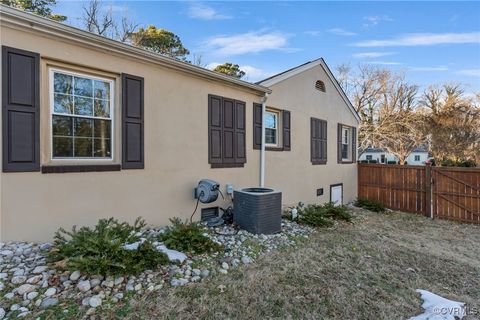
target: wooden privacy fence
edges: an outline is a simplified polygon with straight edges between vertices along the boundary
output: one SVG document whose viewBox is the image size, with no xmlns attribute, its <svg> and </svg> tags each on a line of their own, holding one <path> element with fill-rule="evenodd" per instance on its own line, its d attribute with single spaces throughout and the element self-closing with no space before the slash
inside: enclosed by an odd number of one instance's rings
<svg viewBox="0 0 480 320">
<path fill-rule="evenodd" d="M 374 200 L 382 203 L 387 207 L 391 209 L 424 215 L 429 217 L 453 220 L 480 224 L 480 168 L 460 168 L 446 167 L 412 166 L 369 164 L 358 164 L 358 197 Z"/>
</svg>

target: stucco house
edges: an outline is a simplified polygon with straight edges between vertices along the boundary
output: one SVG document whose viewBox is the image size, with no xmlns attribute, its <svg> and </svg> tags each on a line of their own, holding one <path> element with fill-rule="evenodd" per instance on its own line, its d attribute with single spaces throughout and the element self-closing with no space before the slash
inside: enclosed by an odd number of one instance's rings
<svg viewBox="0 0 480 320">
<path fill-rule="evenodd" d="M 367 148 L 361 152 L 359 156 L 359 161 L 375 161 L 380 164 L 387 164 L 394 161 L 398 163 L 399 159 L 394 155 L 390 153 L 386 150 L 382 148 Z M 406 159 L 407 164 L 412 165 L 424 165 L 429 158 L 429 154 L 428 149 L 421 147 L 414 149 L 408 156 Z"/>
<path fill-rule="evenodd" d="M 92 225 L 102 218 L 113 217 L 131 222 L 140 215 L 153 225 L 166 225 L 169 219 L 176 216 L 185 219 L 190 216 L 195 204 L 193 189 L 202 177 L 218 181 L 225 195 L 227 183 L 237 188 L 263 185 L 281 190 L 283 205 L 288 206 L 298 202 L 321 203 L 333 200 L 345 203 L 354 200 L 357 194 L 356 156 L 356 130 L 359 118 L 323 60 L 315 60 L 255 84 L 250 83 L 108 39 L 53 21 L 1 5 L 2 144 L 2 172 L 0 176 L 0 241 L 16 240 L 37 241 L 50 240 L 59 227 L 69 228 L 73 225 Z M 230 205 L 232 199 L 227 196 L 199 209 Z"/>
</svg>

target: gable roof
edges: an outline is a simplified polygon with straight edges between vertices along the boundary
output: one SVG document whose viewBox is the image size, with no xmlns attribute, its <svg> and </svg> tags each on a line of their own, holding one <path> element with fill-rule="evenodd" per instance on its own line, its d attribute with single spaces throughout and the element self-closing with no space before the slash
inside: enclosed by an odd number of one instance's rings
<svg viewBox="0 0 480 320">
<path fill-rule="evenodd" d="M 259 94 L 271 93 L 270 89 L 261 85 L 248 82 L 220 73 L 169 57 L 163 55 L 101 36 L 43 17 L 0 4 L 0 20 L 1 26 L 8 26 L 15 29 L 25 30 L 51 36 L 77 44 L 105 50 L 126 56 L 185 72 L 199 77 L 221 82 L 246 89 Z"/>
<path fill-rule="evenodd" d="M 323 58 L 317 59 L 300 65 L 282 72 L 260 81 L 255 83 L 261 85 L 268 87 L 292 77 L 313 68 L 317 66 L 321 66 L 322 67 L 340 95 L 358 122 L 361 120 L 359 115 L 353 106 L 342 88 L 326 63 Z"/>
</svg>

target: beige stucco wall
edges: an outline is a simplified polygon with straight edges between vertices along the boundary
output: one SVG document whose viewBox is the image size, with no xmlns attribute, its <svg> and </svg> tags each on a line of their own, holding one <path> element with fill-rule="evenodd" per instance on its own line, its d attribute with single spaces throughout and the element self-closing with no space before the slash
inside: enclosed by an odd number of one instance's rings
<svg viewBox="0 0 480 320">
<path fill-rule="evenodd" d="M 121 220 L 133 221 L 138 215 L 144 217 L 148 223 L 155 225 L 168 224 L 168 219 L 177 216 L 187 219 L 193 211 L 196 201 L 193 197 L 193 189 L 201 178 L 208 178 L 218 181 L 224 189 L 226 183 L 232 183 L 234 187 L 259 185 L 259 152 L 252 148 L 252 130 L 248 129 L 246 137 L 247 162 L 244 168 L 212 169 L 208 163 L 208 93 L 245 101 L 247 107 L 246 114 L 247 128 L 251 128 L 253 114 L 252 104 L 261 100 L 259 95 L 220 83 L 206 80 L 152 64 L 143 63 L 104 52 L 74 45 L 34 34 L 2 27 L 0 44 L 40 53 L 41 57 L 41 163 L 50 164 L 50 125 L 47 69 L 49 64 L 60 65 L 53 60 L 66 61 L 69 68 L 87 70 L 94 73 L 113 77 L 116 81 L 115 127 L 117 135 L 114 162 L 119 163 L 120 142 L 118 138 L 120 126 L 119 76 L 122 72 L 145 77 L 145 170 L 125 170 L 118 172 L 68 173 L 63 174 L 21 173 L 2 173 L 0 177 L 1 191 L 1 201 L 0 240 L 50 240 L 54 232 L 60 227 L 69 228 L 73 225 L 92 225 L 100 218 L 115 217 Z M 222 200 L 212 205 L 222 205 Z"/>
<path fill-rule="evenodd" d="M 261 95 L 240 87 L 201 78 L 161 66 L 118 55 L 106 50 L 94 49 L 34 32 L 1 27 L 0 44 L 41 53 L 41 161 L 44 165 L 53 163 L 50 157 L 50 104 L 48 90 L 48 68 L 53 67 L 79 71 L 115 79 L 115 142 L 113 163 L 120 163 L 120 73 L 126 73 L 145 77 L 145 169 L 105 172 L 50 174 L 34 173 L 0 173 L 0 241 L 19 240 L 48 241 L 59 227 L 69 228 L 73 225 L 92 225 L 100 218 L 116 217 L 121 220 L 132 221 L 140 215 L 151 225 L 166 225 L 168 219 L 177 216 L 187 220 L 194 208 L 193 189 L 201 178 L 208 178 L 218 181 L 224 192 L 226 183 L 232 183 L 235 188 L 259 185 L 260 152 L 253 149 L 252 104 L 261 101 Z M 338 121 L 348 125 L 357 125 L 354 118 L 321 68 L 321 66 L 273 86 L 267 105 L 292 111 L 292 150 L 288 152 L 266 152 L 266 185 L 282 190 L 285 206 L 301 201 L 308 203 L 329 201 L 329 184 L 344 183 L 344 202 L 352 201 L 356 195 L 356 164 L 336 164 L 336 126 Z M 244 168 L 211 169 L 208 163 L 208 93 L 246 101 L 246 140 L 247 162 Z M 310 116 L 329 120 L 328 164 L 312 166 L 310 162 Z M 314 89 L 314 80 L 322 79 L 328 88 L 324 95 Z M 316 188 L 324 187 L 325 195 L 316 198 Z M 207 206 L 226 205 L 230 203 L 220 200 Z M 65 161 L 57 164 L 73 164 Z"/>
<path fill-rule="evenodd" d="M 357 122 L 353 113 L 349 111 L 348 107 L 320 64 L 310 69 L 271 86 L 272 91 L 267 101 L 267 106 L 291 111 L 291 151 L 266 151 L 266 160 L 265 185 L 284 190 L 283 199 L 284 205 L 292 205 L 302 201 L 306 203 L 322 203 L 330 201 L 330 185 L 334 184 L 343 183 L 344 204 L 354 200 L 357 195 L 357 164 L 337 164 L 337 123 L 357 127 Z M 327 165 L 312 165 L 310 158 L 310 117 L 328 120 L 327 145 Z M 321 92 L 315 89 L 316 80 L 323 80 L 326 86 L 326 93 Z M 324 196 L 317 196 L 315 191 L 319 188 L 324 188 Z"/>
</svg>

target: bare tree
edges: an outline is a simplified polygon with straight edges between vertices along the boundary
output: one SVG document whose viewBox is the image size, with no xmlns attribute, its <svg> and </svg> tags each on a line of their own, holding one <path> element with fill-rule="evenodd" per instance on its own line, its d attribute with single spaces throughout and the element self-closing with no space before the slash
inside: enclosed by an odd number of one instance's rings
<svg viewBox="0 0 480 320">
<path fill-rule="evenodd" d="M 361 150 L 371 146 L 384 148 L 389 152 L 395 155 L 399 160 L 403 164 L 410 153 L 424 142 L 422 119 L 416 112 L 416 99 L 418 87 L 407 82 L 402 74 L 395 74 L 388 70 L 376 68 L 370 65 L 361 65 L 355 73 L 349 67 L 341 66 L 338 70 L 341 85 L 346 89 L 353 104 L 362 119 L 359 128 L 359 146 Z"/>
<path fill-rule="evenodd" d="M 478 95 L 472 98 L 466 96 L 463 89 L 458 85 L 447 84 L 441 87 L 430 87 L 422 94 L 421 105 L 424 107 L 426 124 L 425 129 L 428 135 L 432 153 L 436 159 L 447 161 L 459 162 L 468 160 L 472 160 L 478 163 L 479 158 L 480 128 L 480 111 Z"/>
<path fill-rule="evenodd" d="M 206 68 L 207 64 L 205 63 L 203 59 L 203 55 L 201 54 L 195 54 L 194 52 L 193 57 L 193 58 L 191 62 L 194 65 L 204 68 Z"/>
<path fill-rule="evenodd" d="M 111 6 L 104 8 L 99 0 L 90 0 L 90 2 L 83 6 L 83 15 L 82 20 L 87 31 L 123 42 L 129 42 L 131 39 L 131 35 L 136 31 L 139 26 L 139 24 L 125 16 L 120 19 L 114 17 Z"/>
<path fill-rule="evenodd" d="M 91 0 L 88 4 L 83 6 L 83 15 L 82 19 L 85 25 L 85 28 L 90 32 L 95 33 L 102 36 L 111 37 L 112 32 L 114 28 L 114 20 L 112 14 L 112 10 L 108 9 L 105 13 L 102 12 L 102 8 L 100 4 L 99 0 Z"/>
<path fill-rule="evenodd" d="M 122 42 L 129 42 L 131 38 L 131 35 L 136 31 L 140 24 L 136 23 L 125 16 L 121 18 L 120 25 L 114 24 L 115 32 L 117 40 L 121 41 Z"/>
</svg>

